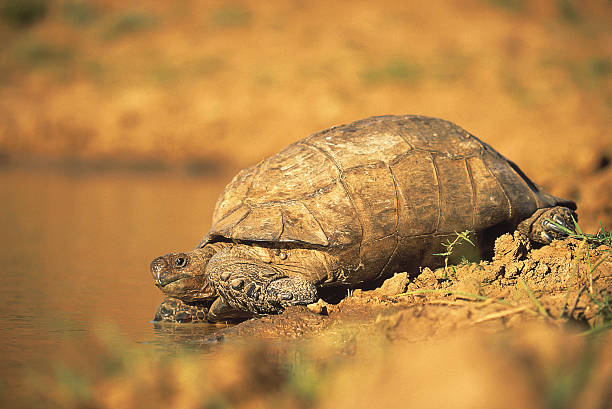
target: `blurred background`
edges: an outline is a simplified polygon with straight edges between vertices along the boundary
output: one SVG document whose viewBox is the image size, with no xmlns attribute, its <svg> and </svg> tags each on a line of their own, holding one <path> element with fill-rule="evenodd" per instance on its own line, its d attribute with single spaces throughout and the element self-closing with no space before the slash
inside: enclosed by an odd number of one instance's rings
<svg viewBox="0 0 612 409">
<path fill-rule="evenodd" d="M 375 115 L 414 113 L 444 118 L 462 126 L 517 163 L 536 182 L 554 194 L 578 201 L 582 229 L 592 232 L 612 226 L 612 5 L 608 0 L 566 0 L 324 1 L 170 1 L 0 0 L 0 220 L 2 227 L 0 269 L 4 282 L 0 290 L 1 394 L 20 384 L 16 375 L 101 326 L 110 326 L 123 337 L 143 345 L 172 342 L 176 334 L 153 329 L 149 322 L 162 295 L 151 284 L 148 271 L 149 260 L 168 251 L 191 249 L 208 230 L 213 207 L 220 190 L 239 169 L 254 164 L 300 138 L 332 126 Z"/>
<path fill-rule="evenodd" d="M 557 194 L 580 200 L 587 227 L 597 226 L 604 214 L 591 217 L 592 197 L 584 197 L 583 178 L 607 167 L 612 155 L 610 128 L 612 104 L 612 8 L 608 0 L 552 0 L 536 2 L 521 0 L 449 0 L 438 2 L 359 1 L 333 2 L 303 1 L 254 2 L 244 1 L 153 1 L 3 0 L 0 9 L 0 159 L 5 166 L 139 170 L 182 169 L 193 174 L 225 173 L 225 181 L 239 169 L 263 159 L 293 141 L 324 128 L 374 115 L 411 113 L 435 116 L 457 122 L 519 164 L 532 178 Z"/>
<path fill-rule="evenodd" d="M 321 129 L 373 115 L 415 113 L 435 116 L 454 121 L 487 141 L 520 164 L 542 184 L 574 173 L 587 171 L 609 155 L 612 96 L 612 8 L 608 0 L 555 0 L 532 2 L 521 0 L 480 0 L 345 2 L 291 1 L 254 2 L 244 1 L 153 1 L 3 0 L 0 10 L 2 45 L 0 53 L 0 147 L 4 162 L 85 163 L 106 167 L 118 163 L 134 167 L 169 165 L 211 170 L 228 168 L 233 171 L 258 161 L 289 143 Z"/>
</svg>

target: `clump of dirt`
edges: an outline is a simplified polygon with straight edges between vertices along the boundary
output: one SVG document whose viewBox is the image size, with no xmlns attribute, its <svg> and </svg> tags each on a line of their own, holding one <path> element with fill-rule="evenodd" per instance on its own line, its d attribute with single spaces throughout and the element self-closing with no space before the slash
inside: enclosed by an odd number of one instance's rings
<svg viewBox="0 0 612 409">
<path fill-rule="evenodd" d="M 372 331 L 391 339 L 424 340 L 448 335 L 459 330 L 475 327 L 500 330 L 533 321 L 544 321 L 557 326 L 562 326 L 568 323 L 587 329 L 601 324 L 610 314 L 609 300 L 612 295 L 612 249 L 604 245 L 594 247 L 585 241 L 571 238 L 538 248 L 531 248 L 529 241 L 517 233 L 501 235 L 495 243 L 495 254 L 492 260 L 464 264 L 433 270 L 426 268 L 413 278 L 407 273 L 400 273 L 389 279 L 378 289 L 367 291 L 357 290 L 336 305 L 320 302 L 315 305 L 289 308 L 284 314 L 249 320 L 236 326 L 219 331 L 213 339 L 237 335 L 276 339 L 312 337 L 337 328 L 356 325 L 362 333 Z"/>
</svg>

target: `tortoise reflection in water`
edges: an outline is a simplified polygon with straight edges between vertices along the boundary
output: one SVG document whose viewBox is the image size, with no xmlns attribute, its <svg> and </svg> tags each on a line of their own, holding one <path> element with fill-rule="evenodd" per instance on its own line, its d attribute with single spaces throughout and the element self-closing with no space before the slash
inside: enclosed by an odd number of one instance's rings
<svg viewBox="0 0 612 409">
<path fill-rule="evenodd" d="M 552 196 L 536 185 L 513 163 L 471 134 L 450 122 L 430 117 L 406 115 L 373 117 L 322 131 L 290 145 L 274 156 L 240 172 L 227 186 L 217 202 L 210 231 L 193 251 L 182 253 L 171 253 L 152 260 L 151 271 L 155 284 L 169 297 L 159 308 L 156 320 L 181 321 L 203 320 L 216 321 L 282 312 L 286 306 L 314 303 L 328 287 L 361 288 L 373 287 L 396 272 L 417 272 L 419 266 L 437 266 L 441 258 L 433 256 L 447 237 L 468 229 L 476 233 L 479 248 L 489 249 L 499 234 L 517 229 L 532 241 L 545 244 L 565 235 L 551 220 L 572 229 L 575 206 L 574 202 Z M 205 316 L 201 305 L 210 306 Z"/>
</svg>

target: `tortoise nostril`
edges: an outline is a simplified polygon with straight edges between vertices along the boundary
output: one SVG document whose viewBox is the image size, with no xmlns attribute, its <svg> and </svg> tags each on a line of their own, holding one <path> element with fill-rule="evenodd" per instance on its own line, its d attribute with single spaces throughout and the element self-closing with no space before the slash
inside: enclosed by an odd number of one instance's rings
<svg viewBox="0 0 612 409">
<path fill-rule="evenodd" d="M 159 282 L 162 276 L 167 274 L 166 270 L 167 264 L 165 258 L 162 256 L 153 260 L 150 265 L 150 271 L 154 279 L 155 280 Z"/>
</svg>

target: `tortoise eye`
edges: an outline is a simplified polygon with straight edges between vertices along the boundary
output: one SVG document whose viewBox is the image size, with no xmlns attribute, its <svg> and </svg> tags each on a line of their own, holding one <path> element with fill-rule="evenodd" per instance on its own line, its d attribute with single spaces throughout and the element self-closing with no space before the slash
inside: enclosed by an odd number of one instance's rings
<svg viewBox="0 0 612 409">
<path fill-rule="evenodd" d="M 177 258 L 176 258 L 174 263 L 176 268 L 182 268 L 186 266 L 188 261 L 188 259 L 184 257 L 179 257 Z"/>
</svg>

